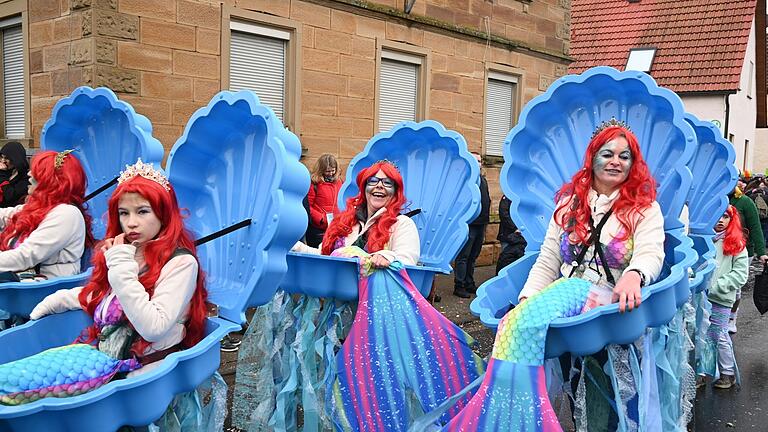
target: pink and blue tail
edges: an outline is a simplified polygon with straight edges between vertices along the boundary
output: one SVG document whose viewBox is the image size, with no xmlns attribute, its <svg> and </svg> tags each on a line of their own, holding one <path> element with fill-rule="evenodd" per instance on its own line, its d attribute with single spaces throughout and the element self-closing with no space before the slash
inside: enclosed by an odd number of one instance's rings
<svg viewBox="0 0 768 432">
<path fill-rule="evenodd" d="M 442 402 L 461 391 L 483 373 L 486 364 L 470 349 L 474 343 L 471 337 L 436 310 L 421 296 L 403 269 L 394 266 L 389 269 L 375 271 L 368 277 L 362 277 L 359 286 L 359 306 L 350 332 L 337 356 L 337 377 L 328 401 L 337 429 L 345 431 L 405 431 L 414 416 L 434 409 Z M 458 413 L 469 399 L 469 394 L 459 400 L 455 406 L 440 418 L 443 425 Z"/>
<path fill-rule="evenodd" d="M 484 380 L 467 406 L 446 425 L 444 431 L 515 431 L 538 432 L 563 431 L 549 401 L 543 364 L 547 329 L 555 318 L 574 316 L 580 314 L 591 285 L 588 281 L 577 279 L 562 279 L 555 282 L 539 293 L 532 296 L 505 315 L 499 326 L 491 357 Z"/>
</svg>

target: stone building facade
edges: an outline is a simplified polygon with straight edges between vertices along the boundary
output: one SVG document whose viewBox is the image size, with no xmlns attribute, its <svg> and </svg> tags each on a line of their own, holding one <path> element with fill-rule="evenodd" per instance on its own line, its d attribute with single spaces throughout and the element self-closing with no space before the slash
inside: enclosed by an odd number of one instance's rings
<svg viewBox="0 0 768 432">
<path fill-rule="evenodd" d="M 415 64 L 412 116 L 415 120 L 434 119 L 465 136 L 470 149 L 484 154 L 495 214 L 501 193 L 498 183 L 501 161 L 498 150 L 500 135 L 489 132 L 491 120 L 513 126 L 523 104 L 546 89 L 555 78 L 565 74 L 569 63 L 570 0 L 68 0 L 0 0 L 0 19 L 17 16 L 24 39 L 24 142 L 34 147 L 56 101 L 80 85 L 107 86 L 151 120 L 155 135 L 168 150 L 180 135 L 191 114 L 222 89 L 228 89 L 235 78 L 234 63 L 241 54 L 232 45 L 235 32 L 256 32 L 256 38 L 283 38 L 282 119 L 301 139 L 308 166 L 323 152 L 337 154 L 343 167 L 386 122 L 385 115 L 400 115 L 387 106 L 388 99 L 399 95 L 382 85 L 390 66 Z M 494 245 L 486 245 L 481 262 L 488 262 L 495 257 Z M 260 76 L 258 61 L 243 77 Z M 497 98 L 505 92 L 490 94 L 497 89 L 512 89 L 507 100 Z M 495 239 L 495 228 L 488 231 L 487 240 Z"/>
</svg>

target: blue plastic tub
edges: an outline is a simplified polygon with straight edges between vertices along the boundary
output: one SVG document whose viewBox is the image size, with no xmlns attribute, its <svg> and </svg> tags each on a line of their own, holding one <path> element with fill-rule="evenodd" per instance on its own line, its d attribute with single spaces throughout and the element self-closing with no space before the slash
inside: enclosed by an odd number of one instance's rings
<svg viewBox="0 0 768 432">
<path fill-rule="evenodd" d="M 352 301 L 358 299 L 358 289 L 359 273 L 357 259 L 304 254 L 290 252 L 287 257 L 289 270 L 286 274 L 281 285 L 288 293 L 300 293 L 315 297 L 328 298 L 333 298 L 344 301 Z M 424 297 L 429 296 L 435 274 L 444 272 L 438 268 L 419 266 L 405 266 L 408 274 L 415 286 Z M 322 283 L 318 283 L 318 275 L 322 275 Z"/>
</svg>

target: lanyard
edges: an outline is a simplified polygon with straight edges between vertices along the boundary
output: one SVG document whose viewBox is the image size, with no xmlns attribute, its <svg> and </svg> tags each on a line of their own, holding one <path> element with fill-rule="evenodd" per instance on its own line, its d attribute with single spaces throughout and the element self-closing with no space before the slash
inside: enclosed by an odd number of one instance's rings
<svg viewBox="0 0 768 432">
<path fill-rule="evenodd" d="M 590 237 L 585 245 L 584 244 L 572 265 L 572 269 L 569 275 L 570 278 L 574 273 L 577 267 L 581 265 L 589 248 L 594 245 L 595 250 L 601 262 L 603 268 L 606 274 L 607 281 L 614 285 L 615 285 L 615 280 L 607 264 L 603 250 L 600 241 L 600 235 L 603 227 L 612 213 L 612 208 L 604 215 L 596 227 L 595 228 L 593 219 L 590 215 L 590 223 L 591 233 Z"/>
</svg>

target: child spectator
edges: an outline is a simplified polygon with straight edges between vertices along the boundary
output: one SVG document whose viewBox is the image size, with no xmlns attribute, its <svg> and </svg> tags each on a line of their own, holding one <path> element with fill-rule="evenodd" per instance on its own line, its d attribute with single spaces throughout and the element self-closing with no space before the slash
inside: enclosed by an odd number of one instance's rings
<svg viewBox="0 0 768 432">
<path fill-rule="evenodd" d="M 342 184 L 339 175 L 337 159 L 332 154 L 323 154 L 317 161 L 311 175 L 311 185 L 308 193 L 309 215 L 309 224 L 306 236 L 306 244 L 312 247 L 317 247 L 321 244 L 324 234 L 335 214 L 339 212 L 337 201 L 338 194 Z"/>
<path fill-rule="evenodd" d="M 749 268 L 746 241 L 738 212 L 734 206 L 729 205 L 726 211 L 716 224 L 714 242 L 716 249 L 718 266 L 708 291 L 708 298 L 712 304 L 711 323 L 708 333 L 711 343 L 717 345 L 717 360 L 720 377 L 712 384 L 716 388 L 727 389 L 734 385 L 735 379 L 735 362 L 732 341 L 727 330 L 731 309 L 736 299 L 737 290 L 747 282 Z M 703 384 L 703 379 L 699 379 L 697 385 Z"/>
</svg>

